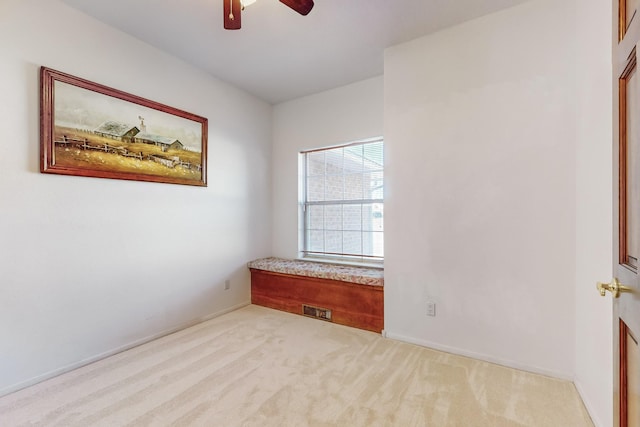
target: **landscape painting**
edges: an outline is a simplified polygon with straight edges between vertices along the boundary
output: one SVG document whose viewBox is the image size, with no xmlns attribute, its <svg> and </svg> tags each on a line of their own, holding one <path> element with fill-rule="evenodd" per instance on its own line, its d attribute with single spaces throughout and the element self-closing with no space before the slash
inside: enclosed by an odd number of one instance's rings
<svg viewBox="0 0 640 427">
<path fill-rule="evenodd" d="M 47 173 L 206 186 L 207 119 L 193 114 L 54 70 L 42 66 L 41 73 L 41 171 Z"/>
</svg>

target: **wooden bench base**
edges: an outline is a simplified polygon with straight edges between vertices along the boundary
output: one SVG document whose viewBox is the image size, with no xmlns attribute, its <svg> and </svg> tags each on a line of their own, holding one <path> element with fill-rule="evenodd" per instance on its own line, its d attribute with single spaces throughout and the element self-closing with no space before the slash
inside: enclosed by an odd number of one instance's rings
<svg viewBox="0 0 640 427">
<path fill-rule="evenodd" d="M 251 300 L 254 304 L 298 314 L 303 314 L 303 304 L 331 310 L 331 320 L 335 323 L 380 333 L 384 327 L 384 294 L 382 286 L 375 286 L 358 284 L 327 279 L 316 278 L 278 273 L 255 269 L 251 269 Z"/>
</svg>

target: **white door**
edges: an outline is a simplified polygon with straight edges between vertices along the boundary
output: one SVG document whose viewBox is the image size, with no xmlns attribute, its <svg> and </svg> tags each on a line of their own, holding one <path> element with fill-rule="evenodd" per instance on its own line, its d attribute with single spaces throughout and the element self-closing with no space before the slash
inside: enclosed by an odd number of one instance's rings
<svg viewBox="0 0 640 427">
<path fill-rule="evenodd" d="M 614 157 L 615 161 L 614 216 L 617 225 L 614 229 L 614 279 L 608 284 L 599 283 L 598 288 L 603 295 L 608 291 L 613 294 L 614 412 L 614 425 L 618 427 L 640 427 L 640 348 L 638 343 L 640 339 L 640 282 L 638 269 L 640 260 L 640 75 L 638 71 L 636 46 L 640 40 L 640 17 L 636 16 L 639 0 L 613 0 L 614 16 L 619 17 L 613 40 L 613 62 L 614 78 L 618 83 L 614 88 Z"/>
</svg>

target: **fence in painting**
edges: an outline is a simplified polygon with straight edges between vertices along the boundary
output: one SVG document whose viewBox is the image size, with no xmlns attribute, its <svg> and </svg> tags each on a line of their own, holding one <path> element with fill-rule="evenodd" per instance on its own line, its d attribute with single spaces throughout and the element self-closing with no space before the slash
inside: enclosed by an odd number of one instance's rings
<svg viewBox="0 0 640 427">
<path fill-rule="evenodd" d="M 81 139 L 71 138 L 64 135 L 61 140 L 54 141 L 57 146 L 64 147 L 70 147 L 85 150 L 99 151 L 123 156 L 140 160 L 147 160 L 156 162 L 170 168 L 174 168 L 180 166 L 192 170 L 201 171 L 201 165 L 183 161 L 178 157 L 173 157 L 169 158 L 153 154 L 144 154 L 141 152 L 134 152 L 124 147 L 110 145 L 106 143 L 102 144 L 91 144 L 87 138 Z"/>
</svg>

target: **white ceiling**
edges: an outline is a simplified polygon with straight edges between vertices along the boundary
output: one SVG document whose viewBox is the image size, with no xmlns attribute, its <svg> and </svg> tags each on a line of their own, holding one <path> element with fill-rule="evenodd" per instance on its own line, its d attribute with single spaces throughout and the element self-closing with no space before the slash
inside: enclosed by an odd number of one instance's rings
<svg viewBox="0 0 640 427">
<path fill-rule="evenodd" d="M 299 15 L 277 0 L 259 0 L 242 12 L 242 29 L 235 31 L 223 30 L 221 0 L 62 0 L 67 4 L 202 69 L 223 80 L 273 104 L 329 89 L 383 74 L 383 52 L 385 48 L 526 1 L 522 0 L 315 0 L 315 8 L 306 16 Z"/>
</svg>

